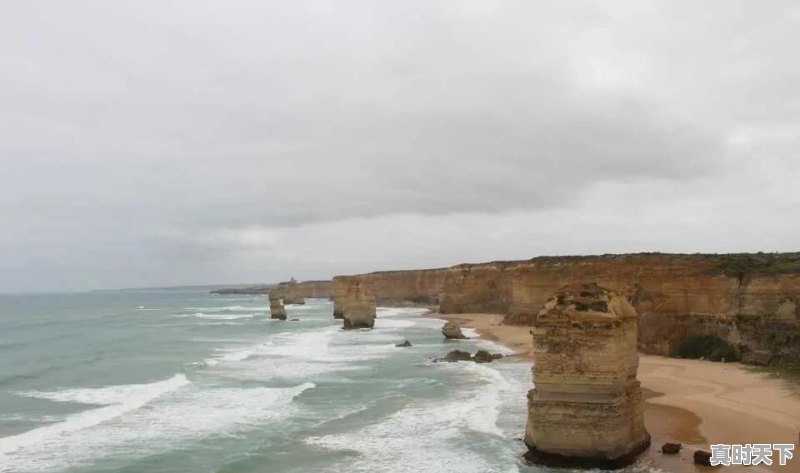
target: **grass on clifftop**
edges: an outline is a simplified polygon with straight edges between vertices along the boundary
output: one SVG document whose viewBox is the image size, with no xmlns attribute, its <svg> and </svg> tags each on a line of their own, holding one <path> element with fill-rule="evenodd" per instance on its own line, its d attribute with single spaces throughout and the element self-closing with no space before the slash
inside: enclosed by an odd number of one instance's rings
<svg viewBox="0 0 800 473">
<path fill-rule="evenodd" d="M 715 270 L 716 273 L 738 278 L 741 279 L 750 274 L 800 274 L 800 253 L 758 253 L 754 254 L 739 254 L 721 255 L 719 258 L 719 263 Z"/>
</svg>

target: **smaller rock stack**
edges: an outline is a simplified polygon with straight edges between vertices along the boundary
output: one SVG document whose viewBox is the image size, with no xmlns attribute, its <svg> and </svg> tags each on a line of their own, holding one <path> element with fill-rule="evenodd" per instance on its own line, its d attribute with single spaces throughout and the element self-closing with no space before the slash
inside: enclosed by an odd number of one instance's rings
<svg viewBox="0 0 800 473">
<path fill-rule="evenodd" d="M 345 277 L 337 276 L 335 279 L 335 307 L 339 309 L 343 320 L 343 329 L 370 328 L 374 327 L 374 322 L 376 315 L 376 301 L 374 296 L 364 285 L 360 278 L 347 276 Z"/>
<path fill-rule="evenodd" d="M 274 292 L 270 292 L 269 295 L 270 315 L 271 319 L 287 320 L 287 316 L 285 308 L 281 300 L 280 295 Z"/>
<path fill-rule="evenodd" d="M 525 438 L 529 451 L 525 456 L 528 461 L 553 466 L 617 469 L 631 463 L 650 443 L 650 437 L 644 426 L 642 399 L 639 382 L 636 377 L 638 369 L 637 334 L 637 313 L 624 297 L 594 284 L 580 284 L 562 287 L 545 305 L 536 318 L 532 332 L 534 360 L 533 376 L 535 388 L 528 393 L 528 419 Z"/>
<path fill-rule="evenodd" d="M 443 335 L 446 339 L 463 339 L 467 338 L 463 333 L 459 324 L 451 321 L 447 321 L 441 330 Z"/>
</svg>

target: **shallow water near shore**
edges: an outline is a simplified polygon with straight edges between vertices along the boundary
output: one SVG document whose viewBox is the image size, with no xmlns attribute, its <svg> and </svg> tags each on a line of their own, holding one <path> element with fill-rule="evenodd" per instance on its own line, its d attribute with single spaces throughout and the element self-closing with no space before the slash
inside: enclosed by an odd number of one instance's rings
<svg viewBox="0 0 800 473">
<path fill-rule="evenodd" d="M 470 362 L 434 363 L 430 360 L 456 348 L 473 351 L 479 347 L 509 353 L 503 346 L 483 340 L 444 341 L 438 331 L 444 321 L 423 317 L 421 309 L 380 308 L 374 330 L 342 331 L 328 300 L 311 300 L 304 306 L 287 306 L 287 313 L 298 322 L 270 321 L 265 297 L 209 295 L 201 292 L 130 291 L 86 294 L 0 296 L 0 471 L 4 473 L 59 472 L 339 472 L 494 472 L 547 471 L 521 463 L 526 393 L 531 386 L 529 364 L 510 360 L 483 365 Z M 414 344 L 411 348 L 394 347 L 406 338 Z"/>
</svg>

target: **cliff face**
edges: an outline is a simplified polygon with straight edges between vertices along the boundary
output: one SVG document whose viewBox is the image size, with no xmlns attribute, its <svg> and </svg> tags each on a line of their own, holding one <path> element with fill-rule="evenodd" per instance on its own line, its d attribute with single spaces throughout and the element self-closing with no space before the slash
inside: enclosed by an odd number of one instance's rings
<svg viewBox="0 0 800 473">
<path fill-rule="evenodd" d="M 293 279 L 289 281 L 279 283 L 272 292 L 279 294 L 285 304 L 304 304 L 306 298 L 332 298 L 333 292 L 331 281 L 308 281 L 298 282 Z"/>
<path fill-rule="evenodd" d="M 640 254 L 569 257 L 540 257 L 525 261 L 466 264 L 444 269 L 381 272 L 358 275 L 380 304 L 402 304 L 410 302 L 434 303 L 438 299 L 441 313 L 506 313 L 505 324 L 530 325 L 549 296 L 564 285 L 588 282 L 596 283 L 628 297 L 640 316 L 640 350 L 649 353 L 670 355 L 681 341 L 694 336 L 718 336 L 736 348 L 746 363 L 775 364 L 800 361 L 800 253 L 778 254 L 716 255 Z M 335 301 L 334 314 L 342 314 Z"/>
<path fill-rule="evenodd" d="M 343 321 L 343 329 L 369 328 L 373 327 L 376 314 L 376 301 L 374 296 L 358 276 L 338 276 L 334 278 L 335 300 L 335 314 L 337 310 Z"/>
<path fill-rule="evenodd" d="M 638 367 L 636 313 L 626 298 L 593 284 L 564 286 L 540 310 L 531 331 L 535 364 L 533 371 L 534 389 L 529 392 L 529 405 L 525 442 L 531 451 L 525 457 L 530 461 L 554 465 L 618 468 L 632 462 L 649 444 L 650 438 L 644 426 L 640 385 L 636 378 Z"/>
<path fill-rule="evenodd" d="M 425 269 L 423 270 L 389 271 L 368 273 L 355 276 L 359 278 L 365 288 L 375 296 L 377 304 L 384 305 L 402 305 L 413 304 L 436 305 L 443 282 L 448 270 L 444 269 Z M 334 278 L 334 312 L 336 315 L 336 283 L 338 276 Z"/>
<path fill-rule="evenodd" d="M 439 311 L 444 314 L 461 313 L 508 313 L 512 300 L 512 283 L 514 272 L 520 263 L 515 262 L 495 262 L 482 264 L 465 264 L 452 267 L 447 270 L 441 287 Z"/>
<path fill-rule="evenodd" d="M 797 302 L 800 298 L 800 275 L 734 271 L 726 269 L 724 258 L 713 255 L 649 255 L 644 254 L 592 257 L 556 258 L 537 258 L 517 268 L 512 281 L 512 306 L 505 320 L 505 324 L 532 325 L 539 309 L 551 293 L 561 286 L 585 282 L 592 282 L 624 294 L 640 314 L 639 348 L 645 352 L 669 356 L 680 341 L 689 337 L 707 335 L 720 337 L 738 349 L 744 362 L 777 364 L 800 355 L 800 313 Z"/>
</svg>

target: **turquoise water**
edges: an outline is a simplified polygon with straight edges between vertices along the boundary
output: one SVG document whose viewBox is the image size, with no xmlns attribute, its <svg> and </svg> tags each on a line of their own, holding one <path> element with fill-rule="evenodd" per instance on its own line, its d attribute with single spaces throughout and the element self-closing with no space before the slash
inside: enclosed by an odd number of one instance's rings
<svg viewBox="0 0 800 473">
<path fill-rule="evenodd" d="M 531 387 L 528 363 L 505 361 L 482 366 L 470 362 L 434 364 L 429 360 L 457 347 L 473 351 L 480 346 L 499 352 L 504 348 L 484 340 L 444 341 L 439 333 L 441 320 L 419 317 L 421 310 L 380 308 L 375 330 L 342 331 L 327 300 L 314 300 L 304 306 L 287 306 L 288 315 L 299 322 L 270 321 L 265 297 L 207 295 L 201 292 L 132 291 L 77 294 L 0 296 L 0 472 L 342 472 L 498 472 L 537 471 L 520 462 L 527 390 Z M 410 349 L 393 346 L 406 338 L 414 344 Z"/>
</svg>

